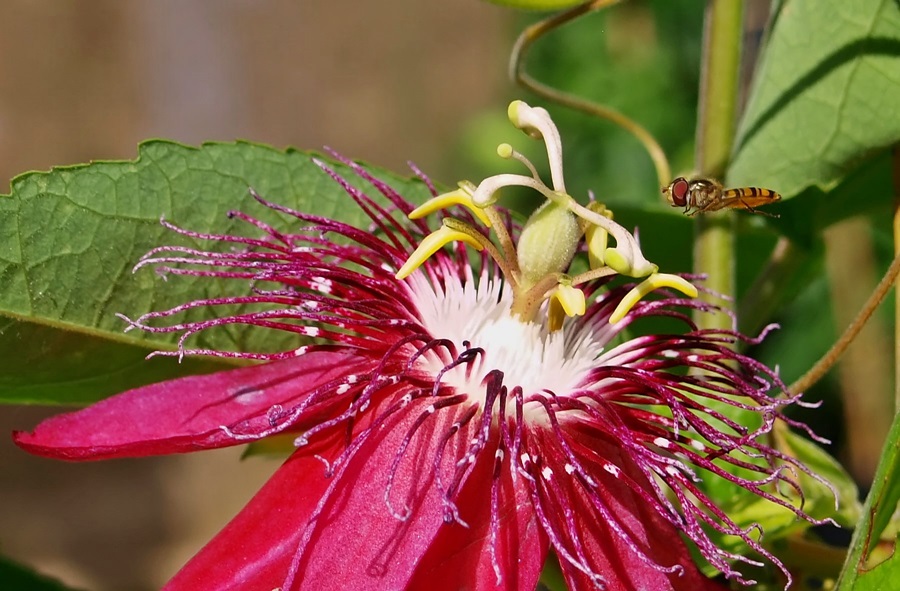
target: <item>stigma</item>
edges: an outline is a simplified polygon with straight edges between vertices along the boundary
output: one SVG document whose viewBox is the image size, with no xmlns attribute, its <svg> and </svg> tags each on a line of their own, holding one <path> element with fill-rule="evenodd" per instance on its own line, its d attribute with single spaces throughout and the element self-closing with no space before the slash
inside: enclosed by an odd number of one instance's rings
<svg viewBox="0 0 900 591">
<path fill-rule="evenodd" d="M 516 160 L 527 169 L 528 174 L 501 174 L 489 177 L 476 184 L 466 181 L 460 182 L 455 190 L 439 195 L 412 211 L 408 217 L 416 219 L 450 207 L 462 207 L 470 213 L 465 219 L 445 217 L 440 228 L 425 238 L 395 275 L 398 280 L 407 279 L 439 250 L 455 242 L 462 242 L 489 257 L 501 271 L 505 297 L 509 298 L 508 317 L 522 324 L 534 324 L 537 332 L 556 332 L 564 326 L 563 320 L 584 314 L 586 297 L 584 290 L 591 282 L 615 275 L 644 279 L 624 299 L 609 321 L 618 323 L 645 294 L 661 287 L 671 288 L 696 298 L 697 289 L 682 277 L 658 273 L 658 267 L 644 257 L 636 236 L 614 221 L 612 211 L 595 200 L 584 206 L 567 193 L 563 174 L 562 147 L 559 131 L 546 110 L 514 100 L 507 111 L 512 124 L 532 138 L 544 142 L 551 171 L 551 185 L 544 183 L 532 162 L 505 142 L 496 151 L 501 158 Z M 529 188 L 544 196 L 544 202 L 535 209 L 521 228 L 515 226 L 506 212 L 496 205 L 500 190 L 511 185 Z M 573 260 L 580 249 L 588 253 L 589 269 L 574 276 L 569 271 Z M 608 246 L 611 237 L 615 244 Z"/>
</svg>

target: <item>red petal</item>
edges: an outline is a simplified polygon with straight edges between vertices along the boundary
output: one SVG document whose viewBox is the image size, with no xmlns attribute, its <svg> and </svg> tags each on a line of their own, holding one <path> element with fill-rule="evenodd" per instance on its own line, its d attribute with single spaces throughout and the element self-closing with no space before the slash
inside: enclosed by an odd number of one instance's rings
<svg viewBox="0 0 900 591">
<path fill-rule="evenodd" d="M 632 459 L 611 443 L 592 438 L 586 444 L 597 454 L 622 470 L 622 478 L 616 478 L 595 461 L 596 456 L 578 458 L 598 483 L 595 490 L 618 522 L 630 535 L 646 556 L 658 565 L 665 567 L 681 565 L 683 573 L 667 574 L 655 569 L 633 551 L 596 511 L 586 497 L 584 488 L 573 479 L 555 476 L 556 494 L 550 492 L 548 484 L 539 479 L 549 518 L 557 532 L 567 532 L 568 527 L 561 506 L 568 506 L 577 518 L 574 523 L 593 571 L 602 575 L 606 591 L 633 591 L 637 589 L 652 589 L 656 591 L 723 591 L 728 588 L 705 577 L 696 566 L 676 527 L 650 506 L 623 481 L 626 476 L 637 482 L 647 481 Z M 560 557 L 560 562 L 570 590 L 593 590 L 597 587 L 587 576 Z M 550 449 L 560 449 L 551 432 L 540 429 L 535 431 L 536 439 L 534 453 L 546 458 Z"/>
<path fill-rule="evenodd" d="M 296 453 L 287 460 L 241 512 L 209 543 L 183 567 L 165 587 L 164 591 L 193 591 L 243 589 L 273 590 L 280 587 L 285 578 L 308 520 L 330 482 L 325 476 L 325 466 L 321 461 Z"/>
<path fill-rule="evenodd" d="M 316 388 L 340 377 L 362 370 L 363 359 L 344 353 L 316 351 L 291 359 L 205 375 L 187 377 L 142 387 L 113 396 L 81 410 L 56 416 L 42 422 L 31 432 L 14 432 L 14 441 L 25 450 L 40 455 L 71 460 L 90 460 L 117 457 L 131 457 L 193 451 L 245 443 L 226 434 L 221 427 L 239 427 L 242 434 L 260 433 L 271 427 L 267 414 L 274 405 L 283 405 L 286 410 Z"/>
<path fill-rule="evenodd" d="M 483 474 L 473 474 L 457 502 L 463 518 L 471 527 L 443 527 L 421 562 L 408 588 L 412 589 L 453 590 L 505 590 L 536 589 L 548 549 L 547 539 L 536 518 L 524 477 L 513 480 L 507 464 L 501 471 L 498 509 L 499 529 L 494 551 L 501 573 L 501 581 L 497 580 L 491 553 L 490 526 L 490 490 L 486 483 L 492 477 L 486 469 Z"/>
<path fill-rule="evenodd" d="M 453 407 L 428 413 L 426 401 L 412 403 L 366 433 L 360 446 L 342 465 L 306 534 L 294 567 L 294 578 L 285 582 L 284 590 L 341 588 L 346 589 L 407 589 L 419 562 L 441 529 L 463 527 L 444 523 L 442 500 L 435 483 L 435 462 L 440 455 L 439 470 L 445 480 L 454 472 L 463 447 L 472 437 L 474 421 L 470 421 L 441 451 L 442 442 L 451 431 L 453 423 L 459 419 L 461 409 Z M 490 461 L 477 463 L 471 481 L 481 481 L 483 490 L 488 490 Z M 396 513 L 411 507 L 411 514 L 403 521 L 391 513 L 385 501 L 389 480 L 392 505 Z M 400 463 L 393 469 L 394 463 L 406 442 L 407 447 Z M 425 418 L 422 424 L 410 435 L 416 421 Z"/>
</svg>

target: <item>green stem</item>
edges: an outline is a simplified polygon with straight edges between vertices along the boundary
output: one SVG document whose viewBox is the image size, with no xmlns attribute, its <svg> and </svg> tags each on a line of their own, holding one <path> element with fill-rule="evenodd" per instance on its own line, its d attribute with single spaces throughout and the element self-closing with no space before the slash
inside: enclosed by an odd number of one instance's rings
<svg viewBox="0 0 900 591">
<path fill-rule="evenodd" d="M 892 148 L 892 176 L 894 197 L 893 236 L 895 257 L 900 257 L 900 143 Z M 895 320 L 894 343 L 894 358 L 895 362 L 894 373 L 894 414 L 900 414 L 900 294 L 900 277 L 895 282 L 895 299 L 894 316 Z"/>
<path fill-rule="evenodd" d="M 701 175 L 722 179 L 727 165 L 735 133 L 736 123 L 743 4 L 742 0 L 708 0 L 706 8 L 695 162 Z M 695 233 L 694 252 L 694 271 L 708 276 L 707 287 L 733 300 L 735 293 L 734 244 L 734 215 L 730 210 L 698 217 Z M 724 313 L 712 315 L 697 313 L 695 319 L 700 329 L 732 329 L 732 319 Z M 721 300 L 706 296 L 712 303 L 727 304 Z"/>
</svg>

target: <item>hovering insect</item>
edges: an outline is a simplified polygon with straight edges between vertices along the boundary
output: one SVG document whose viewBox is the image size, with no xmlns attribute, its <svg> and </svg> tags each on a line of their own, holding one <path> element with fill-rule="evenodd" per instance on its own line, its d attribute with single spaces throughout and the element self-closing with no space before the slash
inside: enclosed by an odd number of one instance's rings
<svg viewBox="0 0 900 591">
<path fill-rule="evenodd" d="M 699 212 L 710 212 L 725 209 L 744 209 L 748 211 L 774 217 L 779 216 L 756 210 L 755 208 L 779 201 L 782 197 L 777 193 L 768 189 L 753 187 L 726 189 L 717 180 L 706 178 L 697 178 L 688 180 L 683 177 L 678 177 L 661 190 L 668 202 L 675 207 L 684 207 L 684 213 L 691 216 Z"/>
</svg>

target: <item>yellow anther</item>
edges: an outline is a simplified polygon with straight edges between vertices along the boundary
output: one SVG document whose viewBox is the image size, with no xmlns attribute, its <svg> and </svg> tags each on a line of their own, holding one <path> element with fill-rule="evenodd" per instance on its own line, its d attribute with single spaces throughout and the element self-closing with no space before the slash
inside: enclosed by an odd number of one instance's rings
<svg viewBox="0 0 900 591">
<path fill-rule="evenodd" d="M 566 317 L 583 316 L 586 310 L 586 302 L 584 294 L 581 290 L 570 285 L 560 284 L 551 295 L 549 300 L 548 315 L 548 327 L 551 332 L 560 329 Z"/>
<path fill-rule="evenodd" d="M 624 318 L 631 309 L 635 305 L 644 297 L 652 291 L 664 287 L 669 287 L 677 290 L 692 298 L 698 296 L 698 289 L 686 280 L 678 275 L 654 273 L 630 290 L 617 306 L 609 320 L 609 324 L 615 324 Z"/>
<path fill-rule="evenodd" d="M 603 228 L 590 223 L 585 222 L 585 235 L 590 267 L 592 269 L 597 269 L 605 266 L 604 255 L 608 245 L 608 231 Z M 603 205 L 597 202 L 591 202 L 588 206 L 589 209 L 611 220 L 613 219 L 613 213 Z"/>
<path fill-rule="evenodd" d="M 508 159 L 512 157 L 514 153 L 514 150 L 510 144 L 506 143 L 500 143 L 497 148 L 497 155 L 504 159 Z"/>
<path fill-rule="evenodd" d="M 409 275 L 442 247 L 452 242 L 461 241 L 473 246 L 476 250 L 481 251 L 485 247 L 472 234 L 442 225 L 443 226 L 423 239 L 414 252 L 395 275 L 396 279 L 400 280 L 405 278 Z"/>
<path fill-rule="evenodd" d="M 557 302 L 561 305 L 567 316 L 571 317 L 584 315 L 586 308 L 586 302 L 584 294 L 581 290 L 576 287 L 569 285 L 560 284 L 551 296 L 551 301 Z"/>
<path fill-rule="evenodd" d="M 442 194 L 427 201 L 412 211 L 408 217 L 411 219 L 418 219 L 455 205 L 462 205 L 469 209 L 486 227 L 490 228 L 491 224 L 488 217 L 481 208 L 474 204 L 472 196 L 471 184 L 464 183 L 460 183 L 460 188 L 454 191 Z"/>
</svg>

